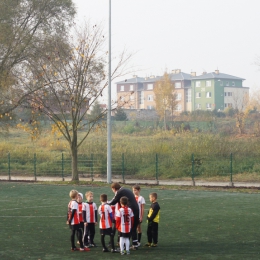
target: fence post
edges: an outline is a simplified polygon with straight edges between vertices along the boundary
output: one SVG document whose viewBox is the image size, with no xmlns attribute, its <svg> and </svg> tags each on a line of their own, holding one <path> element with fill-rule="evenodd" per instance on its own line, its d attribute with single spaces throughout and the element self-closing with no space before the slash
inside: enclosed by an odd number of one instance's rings
<svg viewBox="0 0 260 260">
<path fill-rule="evenodd" d="M 37 181 L 36 172 L 36 153 L 34 153 L 34 175 L 35 181 Z"/>
<path fill-rule="evenodd" d="M 124 153 L 122 153 L 122 182 L 125 183 L 125 171 L 124 158 Z"/>
<path fill-rule="evenodd" d="M 62 152 L 62 181 L 64 181 L 64 155 Z"/>
<path fill-rule="evenodd" d="M 92 183 L 94 181 L 93 174 L 93 165 L 94 161 L 93 154 L 91 154 L 91 175 Z"/>
<path fill-rule="evenodd" d="M 194 154 L 192 154 L 192 186 L 195 186 L 194 173 Z"/>
<path fill-rule="evenodd" d="M 9 180 L 11 180 L 10 169 L 10 151 L 8 154 L 8 172 Z"/>
<path fill-rule="evenodd" d="M 233 164 L 232 166 L 233 161 L 233 157 L 231 152 L 230 157 L 230 181 L 229 186 L 233 186 L 233 177 L 232 179 L 233 175 L 232 177 L 233 166 L 232 168 Z"/>
<path fill-rule="evenodd" d="M 156 178 L 157 186 L 159 184 L 158 177 L 158 155 L 156 152 L 156 159 L 155 157 L 156 165 Z"/>
</svg>

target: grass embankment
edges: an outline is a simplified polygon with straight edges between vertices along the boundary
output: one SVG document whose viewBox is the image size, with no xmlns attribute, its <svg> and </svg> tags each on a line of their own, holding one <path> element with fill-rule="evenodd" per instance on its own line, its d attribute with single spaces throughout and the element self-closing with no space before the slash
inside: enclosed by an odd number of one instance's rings
<svg viewBox="0 0 260 260">
<path fill-rule="evenodd" d="M 159 179 L 175 178 L 191 180 L 192 164 L 192 153 L 194 156 L 193 167 L 195 179 L 201 179 L 226 181 L 230 181 L 230 174 L 232 170 L 234 181 L 260 181 L 260 165 L 259 161 L 260 149 L 260 139 L 257 137 L 232 137 L 206 133 L 190 133 L 174 134 L 171 132 L 155 131 L 148 135 L 135 133 L 133 134 L 113 134 L 112 141 L 112 170 L 113 174 L 124 174 L 128 176 L 133 176 L 136 178 L 156 178 L 156 167 L 157 165 Z M 64 159 L 63 166 L 65 175 L 70 174 L 70 159 L 67 144 L 62 138 L 57 138 L 51 135 L 49 131 L 45 131 L 37 141 L 33 142 L 30 141 L 30 136 L 20 130 L 12 129 L 7 136 L 1 138 L 0 147 L 0 153 L 1 157 L 0 168 L 2 174 L 8 174 L 8 153 L 10 153 L 10 162 L 11 174 L 16 174 L 20 173 L 33 174 L 35 170 L 34 163 L 36 159 L 36 170 L 38 175 L 61 175 L 62 162 L 61 164 L 62 153 L 64 153 Z M 106 174 L 106 132 L 96 132 L 91 134 L 79 150 L 79 171 L 83 174 Z M 159 157 L 156 163 L 156 153 Z"/>
</svg>

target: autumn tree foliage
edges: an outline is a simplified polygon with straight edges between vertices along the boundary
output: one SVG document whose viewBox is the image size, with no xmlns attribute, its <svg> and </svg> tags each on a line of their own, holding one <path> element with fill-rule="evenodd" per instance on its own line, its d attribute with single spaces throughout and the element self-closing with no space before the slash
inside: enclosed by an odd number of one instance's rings
<svg viewBox="0 0 260 260">
<path fill-rule="evenodd" d="M 171 82 L 170 75 L 166 72 L 165 72 L 161 79 L 156 82 L 155 85 L 154 90 L 155 96 L 156 110 L 160 118 L 164 120 L 164 128 L 166 131 L 166 122 L 167 112 L 172 115 L 178 103 L 177 99 L 176 101 L 176 96 L 174 84 L 175 83 Z"/>
<path fill-rule="evenodd" d="M 30 107 L 36 112 L 44 113 L 53 123 L 68 143 L 69 148 L 72 160 L 72 180 L 78 180 L 78 150 L 95 126 L 106 113 L 106 108 L 88 119 L 87 115 L 91 108 L 97 101 L 98 97 L 102 96 L 104 91 L 108 84 L 107 71 L 107 53 L 104 49 L 105 38 L 101 27 L 96 25 L 92 26 L 86 25 L 84 28 L 75 30 L 67 42 L 50 39 L 46 42 L 47 48 L 42 47 L 40 55 L 37 55 L 29 62 L 26 73 L 31 76 L 26 78 L 22 77 L 18 79 L 28 93 L 33 90 L 23 102 L 23 106 Z M 129 58 L 123 54 L 119 56 L 119 60 L 114 69 L 112 75 L 112 79 L 120 74 L 121 68 Z M 79 130 L 82 133 L 79 138 Z M 37 91 L 34 90 L 38 87 Z"/>
<path fill-rule="evenodd" d="M 38 88 L 28 90 L 22 87 L 18 78 L 22 78 L 21 71 L 25 72 L 26 68 L 33 58 L 41 52 L 39 52 L 47 38 L 66 37 L 66 33 L 72 23 L 75 12 L 75 8 L 72 0 L 0 0 L 0 113 L 5 117 L 9 117 L 12 110 L 20 105 L 28 93 L 33 91 Z"/>
</svg>

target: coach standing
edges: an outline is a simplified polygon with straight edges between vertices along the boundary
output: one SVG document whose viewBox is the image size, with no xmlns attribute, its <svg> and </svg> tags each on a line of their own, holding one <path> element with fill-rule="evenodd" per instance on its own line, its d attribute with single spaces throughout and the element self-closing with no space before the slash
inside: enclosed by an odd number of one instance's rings
<svg viewBox="0 0 260 260">
<path fill-rule="evenodd" d="M 128 198 L 128 207 L 132 209 L 134 216 L 134 222 L 132 230 L 132 235 L 133 249 L 137 250 L 136 249 L 138 248 L 137 231 L 137 227 L 139 223 L 139 207 L 137 203 L 134 195 L 132 191 L 129 189 L 122 187 L 121 187 L 119 183 L 112 183 L 111 186 L 112 191 L 116 194 L 115 195 L 113 199 L 107 204 L 111 205 L 115 205 L 115 204 L 120 202 L 120 198 L 125 196 L 126 197 Z"/>
</svg>

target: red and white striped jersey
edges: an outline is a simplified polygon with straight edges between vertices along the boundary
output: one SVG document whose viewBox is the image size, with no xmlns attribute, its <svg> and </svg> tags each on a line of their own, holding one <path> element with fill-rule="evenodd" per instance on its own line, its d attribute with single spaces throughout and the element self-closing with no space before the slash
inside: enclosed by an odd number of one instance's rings
<svg viewBox="0 0 260 260">
<path fill-rule="evenodd" d="M 123 233 L 130 233 L 131 229 L 132 225 L 133 227 L 134 216 L 133 212 L 129 207 L 125 206 L 116 211 L 116 226 L 119 231 Z"/>
<path fill-rule="evenodd" d="M 120 206 L 121 207 L 120 203 L 116 203 L 115 205 L 111 205 L 111 207 L 114 219 L 115 219 L 116 211 L 119 210 Z"/>
<path fill-rule="evenodd" d="M 71 207 L 72 199 L 68 204 L 67 218 L 68 222 L 70 220 L 71 216 Z"/>
<path fill-rule="evenodd" d="M 78 208 L 79 220 L 80 222 L 84 222 L 83 217 L 83 203 L 78 203 Z"/>
<path fill-rule="evenodd" d="M 135 198 L 139 208 L 139 219 L 141 216 L 141 205 L 144 204 L 145 204 L 145 199 L 141 196 L 135 196 Z"/>
<path fill-rule="evenodd" d="M 112 220 L 110 216 L 110 213 L 112 213 L 112 211 L 111 207 L 107 204 L 102 204 L 101 206 L 100 204 L 98 211 L 100 218 L 100 226 L 99 224 L 100 229 L 104 229 L 111 228 L 112 226 Z"/>
<path fill-rule="evenodd" d="M 95 216 L 95 212 L 97 209 L 96 203 L 92 202 L 94 203 L 83 203 L 83 210 L 86 211 L 86 219 L 87 223 L 93 223 L 97 222 L 97 220 Z"/>
<path fill-rule="evenodd" d="M 71 220 L 71 225 L 75 225 L 80 223 L 79 220 L 78 205 L 77 201 L 73 200 L 72 200 L 70 204 L 71 209 L 71 213 L 73 210 L 77 210 L 76 211 L 72 219 Z"/>
</svg>

